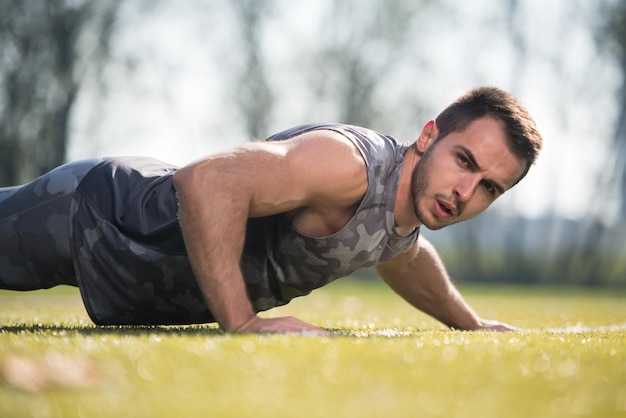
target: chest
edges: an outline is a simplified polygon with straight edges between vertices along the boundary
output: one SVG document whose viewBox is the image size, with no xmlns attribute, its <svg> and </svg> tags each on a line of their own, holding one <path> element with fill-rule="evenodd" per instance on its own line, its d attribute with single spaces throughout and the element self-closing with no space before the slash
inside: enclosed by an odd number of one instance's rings
<svg viewBox="0 0 626 418">
<path fill-rule="evenodd" d="M 281 236 L 275 243 L 271 252 L 278 266 L 284 269 L 287 265 L 290 273 L 285 275 L 286 281 L 317 281 L 321 277 L 331 278 L 342 277 L 356 270 L 382 262 L 407 249 L 414 241 L 414 237 L 399 237 L 393 230 L 393 214 L 380 206 L 361 208 L 346 222 L 337 224 L 333 233 L 318 237 L 307 234 L 290 224 L 286 218 L 282 217 L 285 227 Z"/>
</svg>

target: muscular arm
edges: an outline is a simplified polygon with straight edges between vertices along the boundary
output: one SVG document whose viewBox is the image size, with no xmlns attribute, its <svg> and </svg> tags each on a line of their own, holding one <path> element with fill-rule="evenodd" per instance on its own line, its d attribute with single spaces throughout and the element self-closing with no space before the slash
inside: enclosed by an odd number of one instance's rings
<svg viewBox="0 0 626 418">
<path fill-rule="evenodd" d="M 426 313 L 450 327 L 463 330 L 472 330 L 487 329 L 497 331 L 513 330 L 508 325 L 499 323 L 495 321 L 485 320 L 478 316 L 463 298 L 451 281 L 440 258 L 435 249 L 428 241 L 420 237 L 417 244 L 408 252 L 397 256 L 393 259 L 376 267 L 379 275 L 393 290 L 418 309 Z"/>
<path fill-rule="evenodd" d="M 180 170 L 175 175 L 174 180 L 178 195 L 180 223 L 191 264 L 208 306 L 219 325 L 225 330 L 259 332 L 291 332 L 306 331 L 323 332 L 318 328 L 293 318 L 263 319 L 257 316 L 247 294 L 244 279 L 239 266 L 245 238 L 247 218 L 265 216 L 303 207 L 341 206 L 360 199 L 366 188 L 364 163 L 354 146 L 345 139 L 327 131 L 317 131 L 288 141 L 248 144 L 232 151 L 207 158 Z"/>
</svg>

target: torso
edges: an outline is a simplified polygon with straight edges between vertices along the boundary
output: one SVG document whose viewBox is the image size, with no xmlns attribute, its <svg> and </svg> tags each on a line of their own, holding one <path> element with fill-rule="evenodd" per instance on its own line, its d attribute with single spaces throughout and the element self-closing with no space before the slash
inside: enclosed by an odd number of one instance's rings
<svg viewBox="0 0 626 418">
<path fill-rule="evenodd" d="M 406 145 L 398 144 L 394 139 L 366 129 L 344 125 L 319 125 L 295 128 L 276 135 L 269 140 L 285 140 L 314 129 L 332 130 L 346 137 L 359 151 L 363 158 L 367 182 L 363 182 L 362 189 L 355 182 L 355 189 L 331 202 L 320 198 L 321 203 L 299 208 L 278 215 L 249 219 L 241 267 L 247 282 L 249 296 L 256 310 L 263 310 L 286 303 L 293 298 L 307 294 L 313 290 L 360 269 L 374 266 L 410 249 L 416 242 L 419 231 L 412 228 L 395 228 L 394 209 Z"/>
<path fill-rule="evenodd" d="M 213 320 L 187 258 L 177 219 L 177 202 L 171 176 L 174 168 L 154 161 L 134 160 L 113 160 L 93 171 L 82 182 L 74 198 L 77 214 L 72 221 L 72 252 L 85 305 L 94 322 L 101 324 L 174 324 L 204 322 Z M 257 311 L 280 305 L 357 270 L 375 265 L 410 249 L 417 240 L 418 230 L 407 237 L 399 236 L 394 224 L 394 204 L 406 147 L 393 139 L 364 129 L 338 125 L 323 125 L 318 129 L 333 129 L 349 137 L 359 148 L 366 159 L 368 180 L 367 189 L 356 191 L 329 205 L 312 205 L 279 215 L 249 219 L 241 265 L 250 299 Z M 278 140 L 315 128 L 304 127 L 280 134 Z"/>
</svg>

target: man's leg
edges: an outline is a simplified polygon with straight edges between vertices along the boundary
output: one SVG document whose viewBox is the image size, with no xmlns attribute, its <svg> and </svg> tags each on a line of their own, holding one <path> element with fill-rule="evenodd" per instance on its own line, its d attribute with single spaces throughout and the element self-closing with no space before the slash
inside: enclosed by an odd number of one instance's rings
<svg viewBox="0 0 626 418">
<path fill-rule="evenodd" d="M 97 159 L 70 163 L 57 168 L 25 185 L 5 188 L 0 188 L 0 288 L 16 290 L 30 290 L 48 288 L 61 284 L 77 285 L 70 252 L 69 231 L 69 214 L 72 197 L 80 181 L 88 171 L 102 161 Z"/>
</svg>

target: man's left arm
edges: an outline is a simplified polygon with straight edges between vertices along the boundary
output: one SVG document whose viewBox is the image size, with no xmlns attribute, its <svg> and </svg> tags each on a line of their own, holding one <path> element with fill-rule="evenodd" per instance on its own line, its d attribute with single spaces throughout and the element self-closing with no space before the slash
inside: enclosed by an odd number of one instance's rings
<svg viewBox="0 0 626 418">
<path fill-rule="evenodd" d="M 516 329 L 506 324 L 481 318 L 467 303 L 449 278 L 443 263 L 434 247 L 424 238 L 420 237 L 414 247 L 406 253 L 401 254 L 386 262 L 378 265 L 376 269 L 381 278 L 398 294 L 415 307 L 452 328 L 463 330 L 511 331 Z"/>
</svg>

